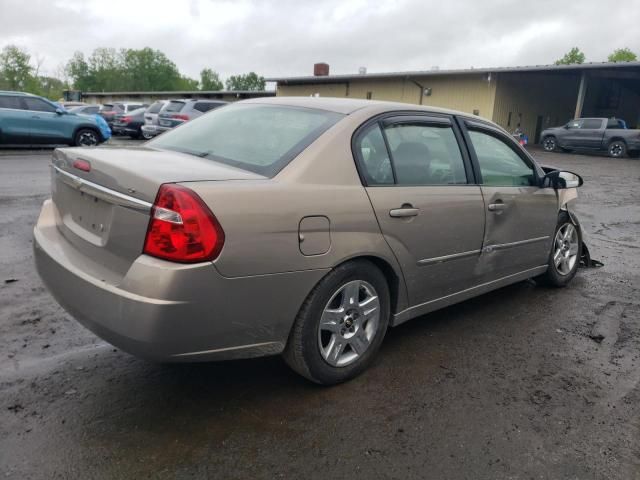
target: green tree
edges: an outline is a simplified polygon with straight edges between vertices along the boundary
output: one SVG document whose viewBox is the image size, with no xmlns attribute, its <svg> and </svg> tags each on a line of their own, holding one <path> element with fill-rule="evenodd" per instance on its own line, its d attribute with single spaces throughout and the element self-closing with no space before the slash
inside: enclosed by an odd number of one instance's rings
<svg viewBox="0 0 640 480">
<path fill-rule="evenodd" d="M 637 61 L 637 55 L 628 48 L 620 48 L 615 50 L 608 57 L 608 62 L 620 62 Z"/>
<path fill-rule="evenodd" d="M 14 45 L 6 45 L 0 54 L 0 87 L 5 89 L 14 90 L 24 90 L 29 88 L 33 88 L 34 82 L 33 68 L 30 63 L 31 57 L 27 51 Z"/>
<path fill-rule="evenodd" d="M 580 64 L 584 63 L 585 59 L 584 53 L 580 51 L 579 47 L 573 47 L 570 51 L 566 53 L 563 57 L 555 62 L 556 65 L 561 65 Z"/>
<path fill-rule="evenodd" d="M 218 73 L 209 68 L 204 68 L 200 73 L 200 90 L 207 91 L 218 91 L 223 89 L 224 87 Z"/>
<path fill-rule="evenodd" d="M 182 90 L 193 91 L 198 90 L 199 83 L 197 80 L 190 78 L 186 76 L 181 76 L 175 87 L 170 90 Z"/>
<path fill-rule="evenodd" d="M 82 52 L 75 52 L 72 58 L 67 63 L 65 67 L 65 72 L 72 82 L 75 89 L 83 91 L 91 91 L 94 81 L 90 73 L 88 64 Z"/>
<path fill-rule="evenodd" d="M 131 49 L 126 49 L 121 51 L 121 65 L 125 79 L 125 90 L 138 91 L 164 91 L 181 89 L 185 82 L 177 67 L 165 54 L 159 51 L 147 47 L 139 50 Z"/>
<path fill-rule="evenodd" d="M 265 85 L 266 83 L 264 77 L 258 76 L 255 72 L 251 72 L 243 75 L 232 76 L 227 79 L 226 84 L 227 90 L 233 90 L 260 91 L 265 89 Z"/>
</svg>

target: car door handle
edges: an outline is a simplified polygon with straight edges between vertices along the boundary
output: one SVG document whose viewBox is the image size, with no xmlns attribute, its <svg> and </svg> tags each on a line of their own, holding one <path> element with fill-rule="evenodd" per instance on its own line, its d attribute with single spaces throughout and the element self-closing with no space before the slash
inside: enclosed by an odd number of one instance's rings
<svg viewBox="0 0 640 480">
<path fill-rule="evenodd" d="M 502 211 L 506 209 L 507 207 L 507 205 L 503 203 L 493 203 L 488 205 L 488 210 L 493 212 L 498 211 Z"/>
<path fill-rule="evenodd" d="M 396 218 L 403 218 L 417 216 L 419 213 L 419 209 L 412 206 L 407 203 L 400 208 L 390 210 L 389 213 L 390 216 Z"/>
</svg>

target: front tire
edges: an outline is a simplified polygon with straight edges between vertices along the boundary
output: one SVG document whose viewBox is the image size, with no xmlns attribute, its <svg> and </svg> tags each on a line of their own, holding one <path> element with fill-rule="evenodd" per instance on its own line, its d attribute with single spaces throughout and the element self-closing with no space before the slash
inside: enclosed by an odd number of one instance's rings
<svg viewBox="0 0 640 480">
<path fill-rule="evenodd" d="M 353 378 L 370 366 L 385 336 L 390 316 L 390 298 L 388 284 L 382 272 L 370 262 L 365 260 L 354 260 L 339 266 L 322 279 L 305 300 L 297 316 L 284 352 L 284 359 L 293 370 L 312 381 L 324 385 L 338 384 Z"/>
<path fill-rule="evenodd" d="M 93 130 L 89 129 L 81 129 L 74 135 L 74 145 L 80 147 L 89 147 L 98 145 L 100 140 L 98 133 Z"/>
<path fill-rule="evenodd" d="M 564 287 L 568 285 L 575 276 L 579 266 L 582 249 L 582 239 L 579 226 L 575 225 L 566 211 L 561 211 L 558 218 L 558 222 L 555 230 L 554 237 L 549 255 L 547 271 L 536 279 L 547 286 L 556 287 Z"/>
<path fill-rule="evenodd" d="M 548 152 L 552 152 L 556 150 L 557 146 L 557 142 L 556 138 L 552 136 L 548 136 L 543 139 L 542 144 L 543 149 Z"/>
<path fill-rule="evenodd" d="M 615 140 L 610 143 L 608 147 L 608 153 L 610 157 L 615 158 L 623 158 L 626 154 L 626 145 L 624 141 L 619 140 Z"/>
</svg>

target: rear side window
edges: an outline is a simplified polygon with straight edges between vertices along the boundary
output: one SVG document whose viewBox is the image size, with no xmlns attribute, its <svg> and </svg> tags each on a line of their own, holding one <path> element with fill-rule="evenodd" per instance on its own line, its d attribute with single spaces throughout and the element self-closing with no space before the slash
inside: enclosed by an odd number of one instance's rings
<svg viewBox="0 0 640 480">
<path fill-rule="evenodd" d="M 536 184 L 533 167 L 527 164 L 507 143 L 495 136 L 482 131 L 469 130 L 469 134 L 481 171 L 483 185 L 494 186 L 532 186 Z"/>
<path fill-rule="evenodd" d="M 204 113 L 209 111 L 221 105 L 217 103 L 205 102 L 196 102 L 193 107 L 196 110 Z"/>
<path fill-rule="evenodd" d="M 600 129 L 602 126 L 602 120 L 596 119 L 584 119 L 582 123 L 581 129 Z"/>
<path fill-rule="evenodd" d="M 394 178 L 391 163 L 380 126 L 376 123 L 370 127 L 365 131 L 357 142 L 356 146 L 361 162 L 363 172 L 367 185 L 387 185 L 394 184 Z"/>
<path fill-rule="evenodd" d="M 20 104 L 20 99 L 18 97 L 10 96 L 0 96 L 0 108 L 15 109 L 22 109 L 21 102 Z"/>
<path fill-rule="evenodd" d="M 174 112 L 178 112 L 184 107 L 185 103 L 186 102 L 176 101 L 171 101 L 167 107 L 166 106 L 165 112 L 169 112 L 170 113 Z"/>
<path fill-rule="evenodd" d="M 33 111 L 48 112 L 53 113 L 56 111 L 56 107 L 49 103 L 39 98 L 25 97 L 24 100 L 26 104 L 27 110 Z"/>
<path fill-rule="evenodd" d="M 623 122 L 623 121 L 616 119 L 609 119 L 607 122 L 607 129 L 624 129 L 626 128 Z"/>
<path fill-rule="evenodd" d="M 463 158 L 456 138 L 451 126 L 434 124 L 407 124 L 401 123 L 388 126 L 385 129 L 396 178 L 396 183 L 400 185 L 439 185 L 466 184 L 467 182 Z"/>
<path fill-rule="evenodd" d="M 236 104 L 217 109 L 186 124 L 180 128 L 169 131 L 148 144 L 153 147 L 187 153 L 271 177 L 276 174 L 323 133 L 342 118 L 343 114 L 313 109 L 271 105 L 249 104 Z"/>
</svg>

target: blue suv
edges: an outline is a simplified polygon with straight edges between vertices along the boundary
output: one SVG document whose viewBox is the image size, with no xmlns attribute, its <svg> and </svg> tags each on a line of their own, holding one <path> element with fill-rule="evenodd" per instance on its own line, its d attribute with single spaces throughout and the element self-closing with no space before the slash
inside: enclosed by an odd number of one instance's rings
<svg viewBox="0 0 640 480">
<path fill-rule="evenodd" d="M 60 106 L 44 98 L 26 93 L 7 91 L 0 91 L 0 146 L 17 145 L 51 145 L 64 144 L 76 146 L 96 146 L 111 137 L 111 132 L 104 122 L 100 123 L 94 116 L 70 113 Z"/>
</svg>

